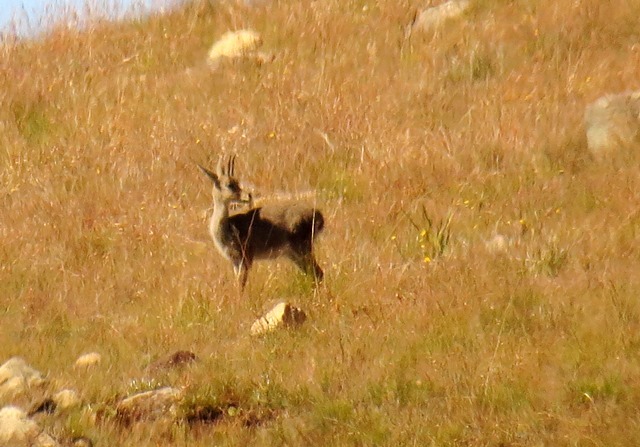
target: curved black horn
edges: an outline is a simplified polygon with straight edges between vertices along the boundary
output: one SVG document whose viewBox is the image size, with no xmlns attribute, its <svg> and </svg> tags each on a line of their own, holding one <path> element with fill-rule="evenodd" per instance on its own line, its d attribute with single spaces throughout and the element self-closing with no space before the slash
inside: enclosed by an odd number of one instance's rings
<svg viewBox="0 0 640 447">
<path fill-rule="evenodd" d="M 235 164 L 236 156 L 234 155 L 232 155 L 229 160 L 229 169 L 228 174 L 229 176 L 233 176 L 235 172 Z"/>
</svg>

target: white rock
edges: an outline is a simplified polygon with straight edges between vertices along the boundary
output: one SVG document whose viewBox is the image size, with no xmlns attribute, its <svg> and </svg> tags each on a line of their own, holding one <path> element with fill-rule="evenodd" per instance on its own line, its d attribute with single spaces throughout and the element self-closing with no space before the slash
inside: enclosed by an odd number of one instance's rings
<svg viewBox="0 0 640 447">
<path fill-rule="evenodd" d="M 60 447 L 60 444 L 50 436 L 42 431 L 38 436 L 28 447 Z"/>
<path fill-rule="evenodd" d="M 507 237 L 501 234 L 495 234 L 490 240 L 486 241 L 486 248 L 491 252 L 496 253 L 500 252 L 504 252 L 508 249 L 509 245 L 509 241 Z"/>
<path fill-rule="evenodd" d="M 225 33 L 218 41 L 213 44 L 208 53 L 208 59 L 209 63 L 214 64 L 218 62 L 220 58 L 236 58 L 245 56 L 254 51 L 262 45 L 262 38 L 258 33 L 252 30 L 239 30 Z"/>
<path fill-rule="evenodd" d="M 451 0 L 437 6 L 428 8 L 418 13 L 415 18 L 411 27 L 411 31 L 426 31 L 436 29 L 444 24 L 448 19 L 452 19 L 460 16 L 468 9 L 470 4 L 468 0 Z"/>
<path fill-rule="evenodd" d="M 85 437 L 78 437 L 73 439 L 71 443 L 72 447 L 93 447 L 94 445 L 92 441 L 89 438 Z"/>
<path fill-rule="evenodd" d="M 18 407 L 10 406 L 0 409 L 0 446 L 7 447 L 57 447 L 59 444 L 42 430 L 37 423 L 27 417 L 26 413 Z"/>
<path fill-rule="evenodd" d="M 23 393 L 33 387 L 38 387 L 45 382 L 40 372 L 34 369 L 30 366 L 20 357 L 13 357 L 3 364 L 0 368 L 0 401 L 7 401 Z"/>
<path fill-rule="evenodd" d="M 87 353 L 80 356 L 75 362 L 75 366 L 79 368 L 87 368 L 95 366 L 101 363 L 103 357 L 99 353 L 95 352 L 90 352 L 92 353 Z"/>
<path fill-rule="evenodd" d="M 295 327 L 301 325 L 306 319 L 306 314 L 300 309 L 290 305 L 290 303 L 280 302 L 266 314 L 253 323 L 250 330 L 251 335 L 256 336 L 268 333 L 273 331 L 279 327 Z"/>
<path fill-rule="evenodd" d="M 584 119 L 588 145 L 589 149 L 596 158 L 601 159 L 612 153 L 627 150 L 640 149 L 640 91 L 603 96 L 586 107 Z"/>
<path fill-rule="evenodd" d="M 69 389 L 63 389 L 54 395 L 52 399 L 55 402 L 57 410 L 65 410 L 70 408 L 77 407 L 81 405 L 81 400 L 76 391 Z"/>
</svg>

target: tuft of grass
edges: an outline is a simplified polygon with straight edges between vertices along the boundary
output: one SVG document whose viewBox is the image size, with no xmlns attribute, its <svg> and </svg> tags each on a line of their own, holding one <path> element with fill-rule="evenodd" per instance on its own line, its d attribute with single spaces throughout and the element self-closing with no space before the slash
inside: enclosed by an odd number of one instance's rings
<svg viewBox="0 0 640 447">
<path fill-rule="evenodd" d="M 407 216 L 410 222 L 418 233 L 416 239 L 422 259 L 425 263 L 429 263 L 439 258 L 444 255 L 450 244 L 451 234 L 451 226 L 453 218 L 453 214 L 449 213 L 443 218 L 436 220 L 430 217 L 424 205 L 421 210 L 420 220 L 414 220 Z"/>
<path fill-rule="evenodd" d="M 568 391 L 570 398 L 577 404 L 589 404 L 594 405 L 602 403 L 604 401 L 614 401 L 624 400 L 629 392 L 628 386 L 623 383 L 619 375 L 614 374 L 590 378 L 586 377 L 581 377 L 569 384 Z"/>
<path fill-rule="evenodd" d="M 50 135 L 52 124 L 45 111 L 44 105 L 40 103 L 14 103 L 12 109 L 16 126 L 21 136 L 24 137 L 28 144 L 38 145 L 46 142 Z"/>
<path fill-rule="evenodd" d="M 481 406 L 485 408 L 488 412 L 507 415 L 514 414 L 531 407 L 529 396 L 529 388 L 523 384 L 514 381 L 504 380 L 497 383 L 492 383 L 478 399 Z"/>
<path fill-rule="evenodd" d="M 184 399 L 180 406 L 178 417 L 191 426 L 198 425 L 238 423 L 243 426 L 250 428 L 269 422 L 275 417 L 276 413 L 282 409 L 282 405 L 275 402 L 280 400 L 279 393 L 267 387 L 261 386 L 248 388 L 237 382 L 231 381 L 217 381 L 204 386 L 199 385 L 188 388 Z"/>
<path fill-rule="evenodd" d="M 129 382 L 125 393 L 127 396 L 154 390 L 162 387 L 164 385 L 151 377 L 146 379 L 135 379 Z"/>
<path fill-rule="evenodd" d="M 553 277 L 557 276 L 566 265 L 569 258 L 569 253 L 568 249 L 559 246 L 556 240 L 552 239 L 548 243 L 541 247 L 536 248 L 528 252 L 525 259 L 525 264 L 528 268 L 537 273 Z"/>
<path fill-rule="evenodd" d="M 355 203 L 362 202 L 367 195 L 364 187 L 357 181 L 357 177 L 353 175 L 353 168 L 347 166 L 331 165 L 330 164 L 322 169 L 318 176 L 317 183 L 317 187 L 325 200 L 336 200 L 345 201 L 348 203 Z"/>
</svg>

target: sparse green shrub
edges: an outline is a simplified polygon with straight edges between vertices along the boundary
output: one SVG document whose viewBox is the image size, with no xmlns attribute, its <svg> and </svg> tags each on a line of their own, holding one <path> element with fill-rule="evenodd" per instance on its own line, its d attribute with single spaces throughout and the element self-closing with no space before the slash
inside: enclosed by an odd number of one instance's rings
<svg viewBox="0 0 640 447">
<path fill-rule="evenodd" d="M 418 222 L 411 221 L 414 227 L 418 232 L 416 239 L 421 252 L 423 261 L 428 263 L 442 256 L 446 251 L 449 246 L 451 237 L 451 225 L 453 218 L 453 213 L 448 213 L 443 219 L 435 220 L 430 217 L 424 205 L 422 208 L 421 220 Z"/>
<path fill-rule="evenodd" d="M 498 380 L 491 383 L 484 389 L 484 393 L 478 397 L 480 405 L 490 412 L 495 413 L 508 415 L 530 406 L 529 397 L 529 390 L 524 384 L 509 380 Z"/>
<path fill-rule="evenodd" d="M 147 378 L 145 379 L 136 379 L 132 380 L 128 383 L 128 387 L 125 393 L 127 396 L 130 395 L 155 390 L 166 385 L 160 382 L 153 378 Z"/>
<path fill-rule="evenodd" d="M 616 373 L 611 375 L 606 375 L 590 378 L 584 377 L 578 378 L 569 384 L 568 390 L 570 398 L 577 403 L 591 404 L 595 405 L 607 400 L 615 401 L 620 399 L 624 399 L 625 394 L 628 392 L 628 388 Z"/>
<path fill-rule="evenodd" d="M 17 103 L 13 105 L 13 112 L 16 124 L 21 135 L 31 144 L 39 144 L 45 142 L 50 132 L 51 123 L 45 112 L 43 104 L 37 103 L 33 103 L 25 104 Z"/>
<path fill-rule="evenodd" d="M 537 273 L 553 277 L 557 276 L 567 263 L 569 252 L 566 248 L 559 246 L 556 240 L 552 239 L 548 243 L 541 247 L 529 250 L 525 259 L 525 263 L 529 269 Z"/>
</svg>

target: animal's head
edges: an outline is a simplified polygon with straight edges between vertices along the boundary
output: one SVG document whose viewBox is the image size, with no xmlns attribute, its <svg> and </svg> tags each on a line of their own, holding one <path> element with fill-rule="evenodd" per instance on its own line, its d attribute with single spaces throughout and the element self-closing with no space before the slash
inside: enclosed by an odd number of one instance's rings
<svg viewBox="0 0 640 447">
<path fill-rule="evenodd" d="M 222 158 L 220 159 L 215 173 L 198 164 L 200 168 L 207 176 L 212 181 L 213 185 L 212 193 L 214 201 L 221 202 L 227 206 L 231 204 L 248 204 L 252 203 L 252 198 L 251 194 L 244 191 L 239 182 L 234 176 L 235 164 L 235 156 L 230 156 L 227 161 L 226 166 L 222 164 Z"/>
</svg>

